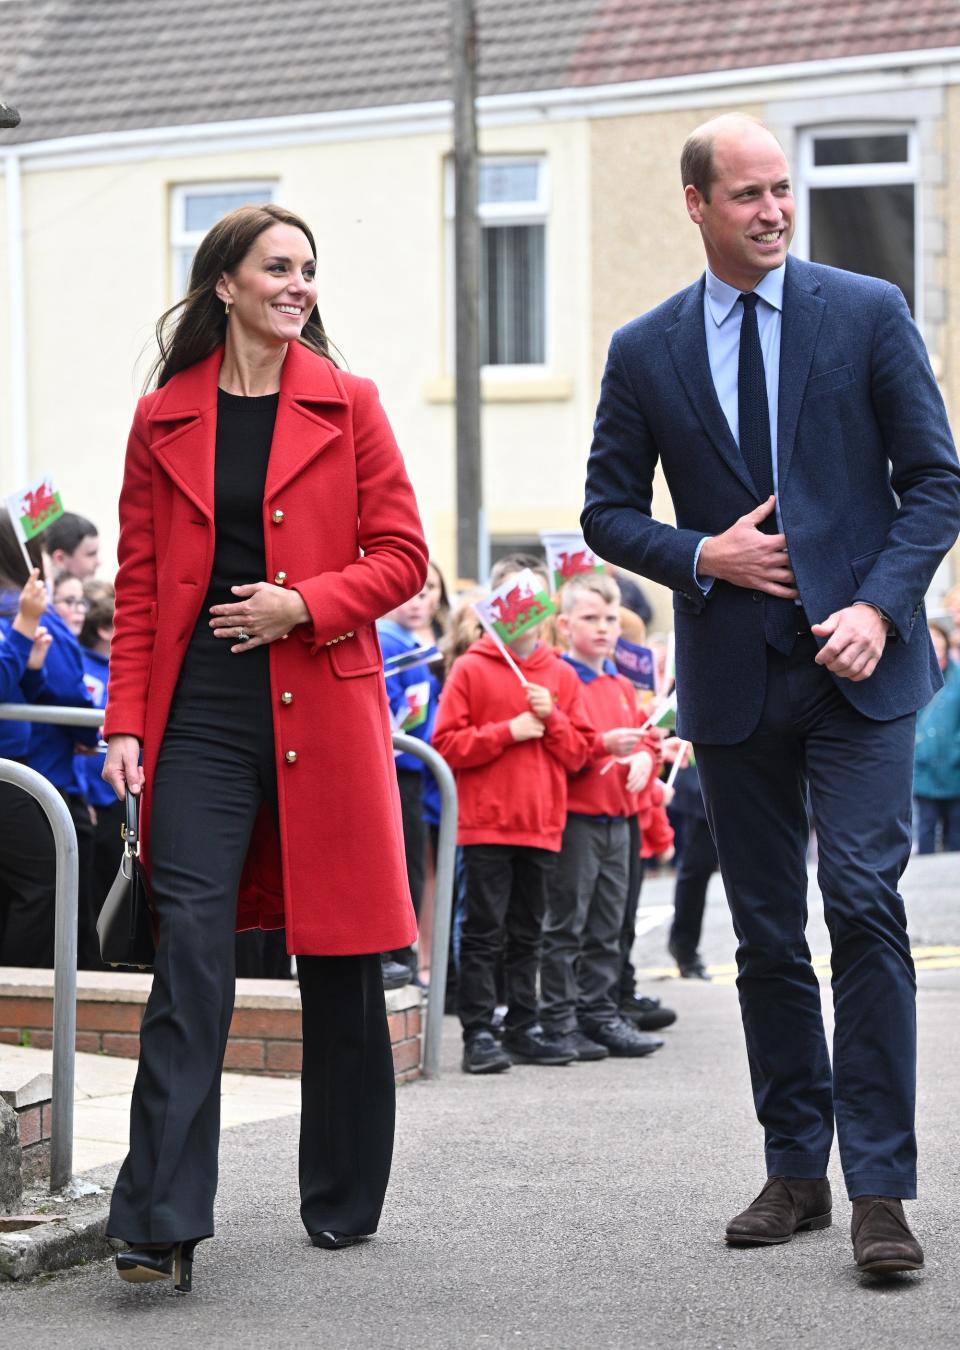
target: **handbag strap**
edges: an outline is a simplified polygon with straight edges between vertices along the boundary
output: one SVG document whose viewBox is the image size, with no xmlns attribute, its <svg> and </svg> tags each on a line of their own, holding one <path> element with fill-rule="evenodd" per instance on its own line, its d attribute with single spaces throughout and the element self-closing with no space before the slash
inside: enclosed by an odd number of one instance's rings
<svg viewBox="0 0 960 1350">
<path fill-rule="evenodd" d="M 125 851 L 128 856 L 139 856 L 140 851 L 139 828 L 139 797 L 127 789 L 125 793 L 125 822 L 122 830 L 125 846 Z"/>
</svg>

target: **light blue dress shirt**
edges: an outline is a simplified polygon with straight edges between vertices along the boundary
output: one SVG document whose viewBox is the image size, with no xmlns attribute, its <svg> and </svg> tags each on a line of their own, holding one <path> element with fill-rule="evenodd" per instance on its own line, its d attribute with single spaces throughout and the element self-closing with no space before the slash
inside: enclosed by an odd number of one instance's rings
<svg viewBox="0 0 960 1350">
<path fill-rule="evenodd" d="M 741 292 L 718 278 L 707 266 L 704 296 L 704 321 L 709 364 L 717 396 L 735 441 L 739 444 L 739 416 L 738 393 L 739 351 L 743 307 L 737 303 Z M 778 498 L 776 512 L 779 531 L 783 532 L 779 503 L 777 453 L 777 430 L 781 334 L 785 268 L 785 264 L 765 275 L 754 290 L 762 302 L 757 307 L 758 328 L 764 367 L 769 414 L 773 486 Z M 703 539 L 697 549 L 694 560 L 694 575 L 700 589 L 706 593 L 711 588 L 713 578 L 701 579 L 695 574 Z"/>
</svg>

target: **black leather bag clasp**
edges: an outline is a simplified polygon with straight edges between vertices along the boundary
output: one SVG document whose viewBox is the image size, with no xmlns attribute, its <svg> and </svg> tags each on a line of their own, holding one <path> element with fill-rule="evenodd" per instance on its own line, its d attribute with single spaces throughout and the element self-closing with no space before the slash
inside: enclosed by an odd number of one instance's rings
<svg viewBox="0 0 960 1350">
<path fill-rule="evenodd" d="M 149 971 L 154 964 L 155 949 L 146 875 L 140 861 L 139 798 L 128 790 L 125 797 L 126 820 L 122 829 L 124 851 L 119 870 L 101 910 L 97 923 L 102 961 L 113 967 Z"/>
</svg>

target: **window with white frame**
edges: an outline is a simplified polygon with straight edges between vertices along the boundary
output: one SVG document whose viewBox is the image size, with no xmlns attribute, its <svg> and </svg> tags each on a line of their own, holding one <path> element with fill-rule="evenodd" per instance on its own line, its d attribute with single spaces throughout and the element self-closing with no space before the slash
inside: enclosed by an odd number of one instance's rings
<svg viewBox="0 0 960 1350">
<path fill-rule="evenodd" d="M 478 199 L 481 228 L 481 294 L 480 299 L 481 361 L 484 366 L 508 367 L 543 366 L 547 361 L 546 266 L 548 191 L 546 160 L 538 157 L 483 157 L 479 162 Z M 453 250 L 454 183 L 452 162 L 448 167 L 446 199 L 451 314 L 453 310 L 454 279 Z"/>
<path fill-rule="evenodd" d="M 179 185 L 173 188 L 171 195 L 171 237 L 172 259 L 171 277 L 174 299 L 178 300 L 186 294 L 193 257 L 199 244 L 211 226 L 229 212 L 241 206 L 267 203 L 275 200 L 276 183 L 263 181 Z"/>
<path fill-rule="evenodd" d="M 801 251 L 812 261 L 882 278 L 900 286 L 914 315 L 919 294 L 916 213 L 917 152 L 915 131 L 911 127 L 872 124 L 856 126 L 808 129 L 801 138 L 801 179 L 806 198 L 800 209 Z"/>
</svg>

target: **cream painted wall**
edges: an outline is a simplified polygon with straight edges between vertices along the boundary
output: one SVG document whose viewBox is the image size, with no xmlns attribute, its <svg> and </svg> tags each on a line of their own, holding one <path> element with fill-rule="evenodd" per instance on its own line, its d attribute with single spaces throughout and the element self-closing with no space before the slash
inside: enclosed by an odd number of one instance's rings
<svg viewBox="0 0 960 1350">
<path fill-rule="evenodd" d="M 596 391 L 599 387 L 610 339 L 616 328 L 651 309 L 696 279 L 703 270 L 704 260 L 699 233 L 686 214 L 680 178 L 679 157 L 684 140 L 697 125 L 726 110 L 718 107 L 595 120 L 590 126 L 593 185 L 592 218 L 593 277 L 592 340 L 591 366 Z M 670 591 L 644 579 L 643 586 L 655 609 L 655 625 L 664 629 L 673 625 Z M 673 510 L 665 483 L 659 470 L 655 481 L 653 511 L 659 519 L 673 522 Z"/>
<path fill-rule="evenodd" d="M 446 137 L 427 135 L 408 138 L 345 142 L 23 174 L 30 384 L 29 405 L 32 470 L 51 469 L 69 506 L 96 519 L 102 531 L 106 571 L 112 569 L 116 537 L 116 505 L 127 429 L 147 361 L 137 359 L 152 343 L 152 324 L 169 302 L 169 193 L 174 184 L 255 178 L 279 179 L 279 200 L 305 216 L 317 234 L 321 314 L 350 369 L 376 379 L 413 477 L 431 546 L 450 576 L 454 572 L 454 507 L 453 405 L 435 396 L 447 368 L 443 183 Z M 583 124 L 499 128 L 484 136 L 484 151 L 546 154 L 550 168 L 552 204 L 548 225 L 550 391 L 540 400 L 536 381 L 518 381 L 510 401 L 488 402 L 483 415 L 488 521 L 494 531 L 575 525 L 579 513 L 593 399 L 589 374 L 589 138 Z"/>
</svg>

